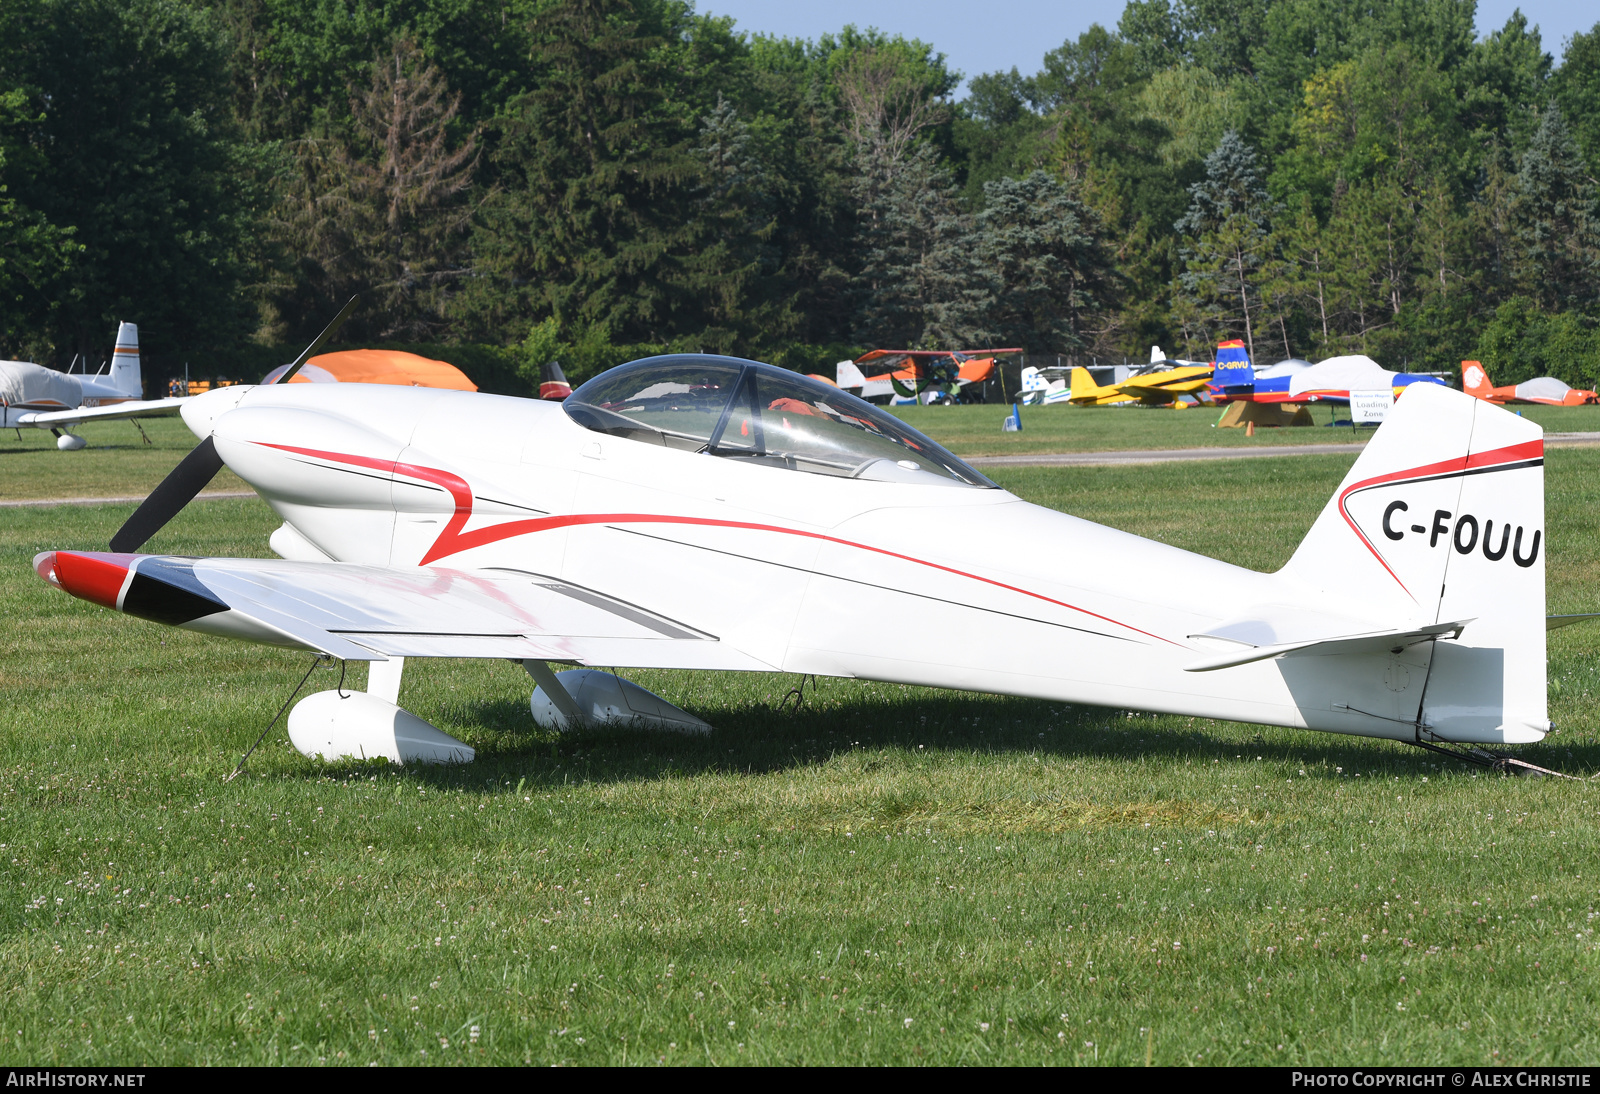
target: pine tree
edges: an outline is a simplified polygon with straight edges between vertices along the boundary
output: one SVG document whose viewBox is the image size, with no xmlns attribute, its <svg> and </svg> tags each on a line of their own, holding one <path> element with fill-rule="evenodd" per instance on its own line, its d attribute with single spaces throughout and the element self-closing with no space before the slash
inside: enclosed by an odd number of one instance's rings
<svg viewBox="0 0 1600 1094">
<path fill-rule="evenodd" d="M 1353 186 L 1338 200 L 1327 233 L 1339 241 L 1337 267 L 1345 301 L 1344 346 L 1347 352 L 1380 353 L 1380 334 L 1396 324 L 1415 284 L 1417 227 L 1413 201 L 1396 180 L 1386 178 Z"/>
<path fill-rule="evenodd" d="M 1600 272 L 1600 207 L 1597 203 L 1597 189 L 1557 105 L 1549 104 L 1519 167 L 1514 217 L 1525 291 L 1553 312 L 1586 307 L 1597 299 L 1596 277 Z"/>
<path fill-rule="evenodd" d="M 931 143 L 918 137 L 946 116 L 923 60 L 912 51 L 898 46 L 860 48 L 844 63 L 835 80 L 855 157 L 851 189 L 857 205 L 859 267 L 853 280 L 857 305 L 853 335 L 864 344 L 910 347 L 938 344 L 952 349 L 974 335 L 972 293 L 982 296 L 983 278 L 971 265 L 971 218 L 960 212 L 956 183 Z"/>
<path fill-rule="evenodd" d="M 466 272 L 463 261 L 469 208 L 464 200 L 478 158 L 475 134 L 454 142 L 452 129 L 460 109 L 460 95 L 450 93 L 438 68 L 423 59 L 413 42 L 402 38 L 375 67 L 371 88 L 352 105 L 352 122 L 356 137 L 343 165 L 349 181 L 351 211 L 356 214 L 356 238 L 372 265 L 373 308 L 384 321 L 372 324 L 378 337 L 426 338 L 435 335 L 443 322 L 452 285 Z"/>
<path fill-rule="evenodd" d="M 1243 335 L 1253 360 L 1256 354 L 1254 338 L 1263 318 L 1258 280 L 1261 269 L 1270 254 L 1270 215 L 1273 208 L 1258 171 L 1255 153 L 1235 129 L 1226 132 L 1205 162 L 1206 177 L 1190 187 L 1190 206 L 1174 227 L 1185 240 L 1182 252 L 1185 268 L 1179 283 L 1197 314 L 1211 317 L 1211 325 Z"/>
<path fill-rule="evenodd" d="M 1542 98 L 1553 60 L 1543 49 L 1538 26 L 1530 28 L 1526 16 L 1519 10 L 1514 10 L 1502 29 L 1495 31 L 1474 45 L 1458 77 L 1462 122 L 1480 134 L 1508 134 L 1520 145 L 1538 119 L 1528 107 Z"/>
<path fill-rule="evenodd" d="M 1469 357 L 1481 313 L 1481 299 L 1473 290 L 1470 223 L 1447 186 L 1438 180 L 1424 191 L 1417 220 L 1415 307 L 1406 319 L 1418 336 L 1412 348 L 1415 356 L 1451 370 L 1460 360 Z"/>
<path fill-rule="evenodd" d="M 985 280 L 973 263 L 971 220 L 959 211 L 954 181 L 928 143 L 913 146 L 903 157 L 891 160 L 888 145 L 868 145 L 860 150 L 857 192 L 862 201 L 860 243 L 863 260 L 857 278 L 858 309 L 855 336 L 864 344 L 910 348 L 937 342 L 950 349 L 974 336 L 975 312 L 983 306 Z"/>
<path fill-rule="evenodd" d="M 289 333 L 308 338 L 354 294 L 362 295 L 362 304 L 348 325 L 347 336 L 428 340 L 442 330 L 453 289 L 467 270 L 465 255 L 470 208 L 465 200 L 478 156 L 474 134 L 458 143 L 452 139 L 461 97 L 450 93 L 438 68 L 425 60 L 411 40 L 400 38 L 375 59 L 369 87 L 351 100 L 349 136 L 296 142 L 294 169 L 285 180 L 279 212 L 279 238 L 296 257 L 297 275 L 278 289 L 278 313 L 295 318 Z"/>
<path fill-rule="evenodd" d="M 473 244 L 480 264 L 471 303 L 475 323 L 487 336 L 513 325 L 554 315 L 566 330 L 594 330 L 623 342 L 664 342 L 679 330 L 680 309 L 699 314 L 682 287 L 681 263 L 693 246 L 692 202 L 703 169 L 690 150 L 694 131 L 671 100 L 680 74 L 663 27 L 644 18 L 667 18 L 666 10 L 622 0 L 561 0 L 543 8 L 533 22 L 533 68 L 541 74 L 537 87 L 512 103 L 501 126 L 495 160 L 502 188 L 486 206 Z"/>
<path fill-rule="evenodd" d="M 1474 239 L 1473 272 L 1477 291 L 1491 303 L 1502 301 L 1515 291 L 1520 259 L 1516 236 L 1515 211 L 1518 195 L 1517 172 L 1507 149 L 1497 140 L 1493 140 L 1483 149 L 1478 179 L 1466 215 L 1465 229 Z"/>
<path fill-rule="evenodd" d="M 1298 312 L 1306 317 L 1311 340 L 1302 353 L 1316 352 L 1309 347 L 1325 352 L 1332 338 L 1334 321 L 1329 246 L 1313 209 L 1309 195 L 1302 194 L 1299 207 L 1290 215 L 1282 215 L 1277 219 L 1270 248 L 1273 258 L 1267 266 L 1263 290 L 1264 301 L 1277 318 L 1284 344 L 1284 357 L 1295 356 L 1286 327 L 1287 313 Z"/>
<path fill-rule="evenodd" d="M 997 282 L 991 323 L 995 337 L 1033 352 L 1063 352 L 1085 347 L 1093 342 L 1103 317 L 1114 307 L 1115 276 L 1110 258 L 1099 240 L 1099 218 L 1060 180 L 1041 170 L 1017 179 L 1003 179 L 984 184 L 985 207 L 976 217 L 979 257 Z"/>
<path fill-rule="evenodd" d="M 794 325 L 789 303 L 773 290 L 783 287 L 773 282 L 782 258 L 772 241 L 777 226 L 774 180 L 760 155 L 750 129 L 733 104 L 719 93 L 715 107 L 703 117 L 693 153 L 704 171 L 693 206 L 697 241 L 682 266 L 683 283 L 690 294 L 701 301 L 705 325 L 698 336 L 703 345 L 725 352 L 752 352 L 755 346 L 785 335 Z"/>
</svg>

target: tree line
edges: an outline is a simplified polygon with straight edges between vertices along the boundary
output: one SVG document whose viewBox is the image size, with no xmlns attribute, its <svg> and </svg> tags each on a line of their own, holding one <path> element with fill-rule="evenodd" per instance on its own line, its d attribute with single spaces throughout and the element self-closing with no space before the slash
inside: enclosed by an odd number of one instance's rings
<svg viewBox="0 0 1600 1094">
<path fill-rule="evenodd" d="M 1205 359 L 1220 338 L 1243 337 L 1257 361 L 1363 351 L 1398 369 L 1448 371 L 1477 356 L 1501 384 L 1543 373 L 1591 386 L 1600 374 L 1600 25 L 1561 44 L 1560 63 L 1520 13 L 1480 40 L 1470 0 L 1130 0 L 1115 28 L 1097 26 L 1046 54 L 1040 71 L 979 74 L 956 103 L 960 79 L 934 45 L 852 26 L 812 42 L 750 34 L 681 0 L 7 0 L 0 24 L 0 352 L 58 364 L 103 351 L 116 319 L 138 321 L 151 356 L 219 372 L 311 338 L 352 294 L 363 300 L 341 338 L 368 344 L 456 344 L 530 375 L 555 356 L 578 378 L 640 353 L 707 349 L 813 370 L 867 347 L 1014 345 L 1032 352 L 1144 358 L 1151 345 Z"/>
</svg>

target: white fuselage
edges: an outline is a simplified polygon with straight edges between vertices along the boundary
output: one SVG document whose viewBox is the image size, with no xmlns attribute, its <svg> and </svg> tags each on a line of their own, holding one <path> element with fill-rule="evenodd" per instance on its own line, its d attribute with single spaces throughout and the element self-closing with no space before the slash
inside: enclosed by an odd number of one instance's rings
<svg viewBox="0 0 1600 1094">
<path fill-rule="evenodd" d="M 198 437 L 214 435 L 219 454 L 285 521 L 272 546 L 287 557 L 403 567 L 508 568 L 545 574 L 640 605 L 713 635 L 778 671 L 840 676 L 1404 739 L 1414 736 L 1432 643 L 1400 652 L 1257 662 L 1211 672 L 1184 671 L 1215 648 L 1192 639 L 1224 621 L 1235 605 L 1325 603 L 1327 592 L 1301 585 L 1293 573 L 1260 574 L 1031 504 L 997 488 L 837 479 L 596 434 L 571 420 L 559 404 L 460 392 L 364 385 L 293 385 L 221 389 L 190 401 L 182 415 Z M 1454 739 L 1507 740 L 1480 717 Z M 1179 595 L 1178 590 L 1220 590 L 1216 598 Z"/>
<path fill-rule="evenodd" d="M 114 385 L 109 377 L 67 374 L 30 362 L 0 361 L 0 391 L 9 395 L 0 406 L 0 428 L 14 428 L 36 424 L 23 418 L 37 413 L 91 407 L 108 406 L 138 398 L 140 393 L 121 390 Z"/>
</svg>

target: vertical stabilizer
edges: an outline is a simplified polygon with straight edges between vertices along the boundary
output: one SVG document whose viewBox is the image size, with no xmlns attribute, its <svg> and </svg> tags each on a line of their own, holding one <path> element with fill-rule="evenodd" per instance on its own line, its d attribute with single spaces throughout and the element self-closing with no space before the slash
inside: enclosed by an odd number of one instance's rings
<svg viewBox="0 0 1600 1094">
<path fill-rule="evenodd" d="M 123 321 L 119 326 L 110 374 L 110 385 L 132 398 L 143 398 L 143 389 L 137 325 Z"/>
<path fill-rule="evenodd" d="M 838 387 L 845 390 L 858 389 L 865 385 L 866 380 L 859 368 L 853 360 L 843 360 L 836 363 L 836 382 Z"/>
<path fill-rule="evenodd" d="M 1487 375 L 1486 370 L 1480 362 L 1471 360 L 1463 360 L 1462 367 L 1463 390 L 1468 394 L 1483 399 L 1489 398 L 1492 392 L 1492 384 Z"/>
<path fill-rule="evenodd" d="M 1479 399 L 1439 385 L 1410 385 L 1335 493 L 1282 574 L 1318 602 L 1399 629 L 1468 620 L 1459 640 L 1436 642 L 1420 719 L 1439 739 L 1520 742 L 1538 740 L 1548 728 L 1546 709 L 1543 464 L 1542 430 L 1533 423 Z"/>
</svg>

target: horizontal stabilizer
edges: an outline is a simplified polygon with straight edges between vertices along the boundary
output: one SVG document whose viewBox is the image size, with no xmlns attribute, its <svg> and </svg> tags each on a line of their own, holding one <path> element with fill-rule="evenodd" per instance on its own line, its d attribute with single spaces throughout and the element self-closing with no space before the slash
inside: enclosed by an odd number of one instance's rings
<svg viewBox="0 0 1600 1094">
<path fill-rule="evenodd" d="M 1554 615 L 1546 617 L 1546 630 L 1549 631 L 1599 618 L 1600 613 Z"/>
<path fill-rule="evenodd" d="M 1395 652 L 1408 646 L 1443 637 L 1456 638 L 1471 620 L 1465 620 L 1409 630 L 1392 630 L 1243 648 L 1209 657 L 1186 666 L 1184 671 L 1195 672 L 1212 671 L 1292 654 L 1322 656 L 1329 655 Z"/>
</svg>

